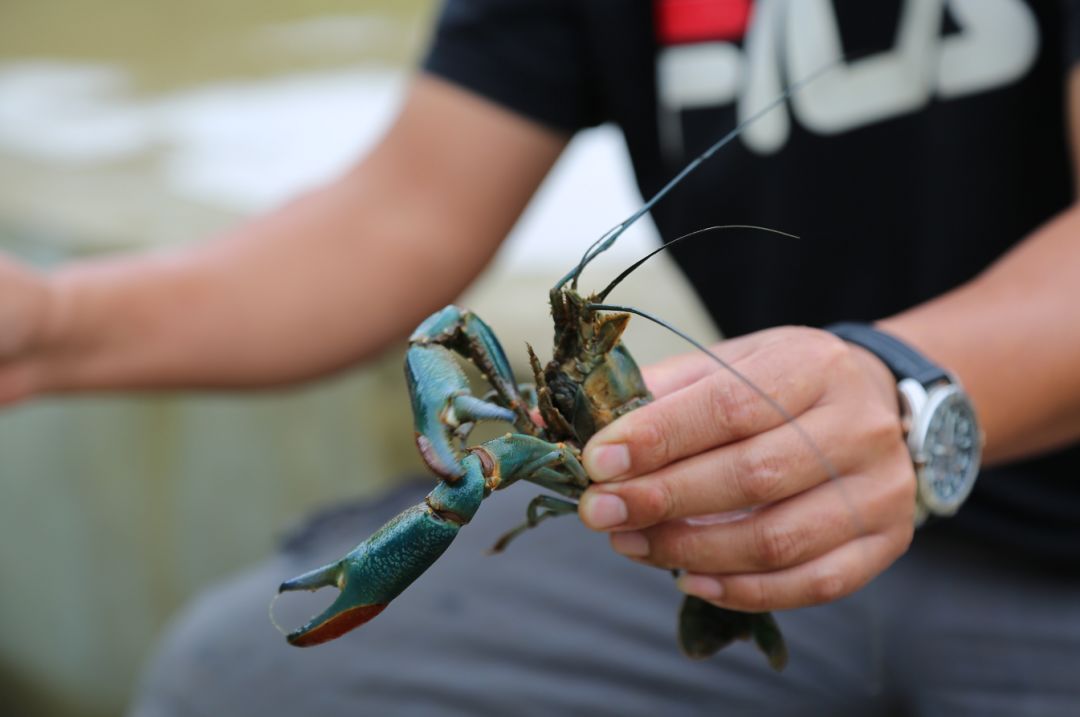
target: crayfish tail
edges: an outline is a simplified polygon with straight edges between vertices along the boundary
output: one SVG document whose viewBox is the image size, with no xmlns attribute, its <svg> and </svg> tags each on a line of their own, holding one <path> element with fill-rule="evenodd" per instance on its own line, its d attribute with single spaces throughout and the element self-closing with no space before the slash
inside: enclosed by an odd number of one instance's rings
<svg viewBox="0 0 1080 717">
<path fill-rule="evenodd" d="M 771 667 L 778 672 L 782 671 L 788 662 L 788 653 L 783 636 L 775 619 L 771 613 L 759 613 L 752 616 L 752 634 L 754 643 L 766 656 Z"/>
<path fill-rule="evenodd" d="M 679 641 L 682 652 L 692 659 L 706 659 L 736 640 L 750 640 L 764 653 L 771 667 L 779 672 L 787 665 L 788 655 L 786 645 L 774 617 L 769 613 L 745 613 L 718 607 L 696 597 L 686 596 L 679 617 Z"/>
</svg>

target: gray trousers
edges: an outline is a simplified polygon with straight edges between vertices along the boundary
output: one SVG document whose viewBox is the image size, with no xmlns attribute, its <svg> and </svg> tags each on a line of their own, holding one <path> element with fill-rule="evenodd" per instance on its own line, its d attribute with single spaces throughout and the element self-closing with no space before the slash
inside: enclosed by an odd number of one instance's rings
<svg viewBox="0 0 1080 717">
<path fill-rule="evenodd" d="M 443 558 L 374 621 L 333 643 L 306 649 L 291 648 L 268 621 L 266 606 L 280 581 L 337 558 L 401 509 L 420 500 L 431 484 L 403 489 L 381 501 L 320 516 L 279 554 L 201 596 L 175 619 L 147 668 L 130 710 L 133 717 L 316 715 L 935 715 L 1080 716 L 1080 580 L 1047 574 L 928 533 L 918 535 L 909 553 L 862 592 L 834 604 L 778 614 L 791 654 L 786 671 L 774 674 L 751 646 L 741 643 L 704 662 L 690 662 L 679 653 L 673 631 L 680 598 L 668 573 L 636 565 L 610 551 L 605 537 L 586 530 L 574 517 L 555 518 L 521 537 L 501 556 L 484 555 L 499 534 L 520 522 L 533 491 L 523 485 L 490 498 Z M 324 590 L 307 614 L 328 605 L 333 593 Z"/>
</svg>

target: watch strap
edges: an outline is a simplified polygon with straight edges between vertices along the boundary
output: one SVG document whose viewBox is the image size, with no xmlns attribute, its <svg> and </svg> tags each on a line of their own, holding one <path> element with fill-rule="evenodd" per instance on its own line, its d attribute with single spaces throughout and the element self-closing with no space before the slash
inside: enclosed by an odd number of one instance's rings
<svg viewBox="0 0 1080 717">
<path fill-rule="evenodd" d="M 884 363 L 898 380 L 912 378 L 926 387 L 943 380 L 950 380 L 949 374 L 942 368 L 896 337 L 864 323 L 848 322 L 827 325 L 824 329 L 844 340 L 862 347 L 874 354 Z"/>
</svg>

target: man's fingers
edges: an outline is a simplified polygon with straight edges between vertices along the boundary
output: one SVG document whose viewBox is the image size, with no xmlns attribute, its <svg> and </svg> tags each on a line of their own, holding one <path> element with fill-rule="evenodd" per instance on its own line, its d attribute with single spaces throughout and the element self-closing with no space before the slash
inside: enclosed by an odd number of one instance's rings
<svg viewBox="0 0 1080 717">
<path fill-rule="evenodd" d="M 899 426 L 894 417 L 885 412 L 865 411 L 854 430 L 850 424 L 851 412 L 831 404 L 811 409 L 800 417 L 801 432 L 787 423 L 760 434 L 673 463 L 647 475 L 592 486 L 582 498 L 580 514 L 586 525 L 597 530 L 642 528 L 674 519 L 706 515 L 760 506 L 790 498 L 827 480 L 834 473 L 861 472 L 859 465 L 864 455 L 875 455 L 875 462 L 897 466 L 910 465 L 899 439 Z M 614 504 L 615 499 L 622 503 L 621 511 L 600 514 L 595 508 L 602 503 Z M 615 524 L 609 521 L 621 517 Z"/>
<path fill-rule="evenodd" d="M 712 358 L 699 350 L 674 356 L 642 368 L 642 374 L 647 386 L 654 397 L 659 398 L 690 385 L 723 368 Z M 757 342 L 749 337 L 743 337 L 725 341 L 712 346 L 710 350 L 726 362 L 735 362 L 742 359 L 754 350 Z"/>
<path fill-rule="evenodd" d="M 630 529 L 651 526 L 668 520 L 719 513 L 759 506 L 784 499 L 808 489 L 829 478 L 829 466 L 822 463 L 813 447 L 799 434 L 787 426 L 781 426 L 765 433 L 680 460 L 647 475 L 595 486 L 582 498 L 582 518 L 587 525 L 595 529 Z M 626 506 L 626 520 L 617 526 L 597 524 L 590 511 L 592 501 L 599 495 L 617 496 Z"/>
<path fill-rule="evenodd" d="M 651 472 L 669 463 L 767 430 L 785 422 L 784 413 L 763 396 L 727 371 L 717 371 L 624 416 L 597 434 L 586 447 L 583 458 L 586 469 L 594 481 L 618 480 Z M 746 377 L 790 415 L 799 415 L 821 398 L 822 386 L 819 382 L 805 379 L 808 373 L 804 364 L 801 371 L 795 371 L 780 347 L 761 340 L 750 354 L 736 364 Z M 812 365 L 829 360 L 824 354 L 845 349 L 839 340 L 818 340 L 811 334 L 800 349 L 801 362 Z"/>
<path fill-rule="evenodd" d="M 704 524 L 683 520 L 669 521 L 644 530 L 612 533 L 611 542 L 616 551 L 659 567 L 685 569 L 693 572 L 733 574 L 782 570 L 814 559 L 832 551 L 843 544 L 874 533 L 890 529 L 896 520 L 896 505 L 905 501 L 914 504 L 912 485 L 883 479 L 876 475 L 846 477 L 840 480 L 820 485 L 806 492 L 754 512 L 744 519 Z"/>
<path fill-rule="evenodd" d="M 846 596 L 860 588 L 899 557 L 910 543 L 911 529 L 899 527 L 887 534 L 873 534 L 845 544 L 822 556 L 797 566 L 772 572 L 729 575 L 715 575 L 688 573 L 678 579 L 679 589 L 725 608 L 751 612 L 794 608 L 829 602 Z"/>
</svg>

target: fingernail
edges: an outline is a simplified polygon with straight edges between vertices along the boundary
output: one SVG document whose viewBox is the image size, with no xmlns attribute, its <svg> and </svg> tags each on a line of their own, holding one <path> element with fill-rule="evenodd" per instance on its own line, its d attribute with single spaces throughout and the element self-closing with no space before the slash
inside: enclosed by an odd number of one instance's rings
<svg viewBox="0 0 1080 717">
<path fill-rule="evenodd" d="M 635 531 L 629 531 L 625 532 L 617 532 L 611 534 L 611 543 L 614 550 L 622 555 L 630 557 L 643 557 L 648 555 L 649 551 L 649 544 L 647 538 L 643 533 Z"/>
<path fill-rule="evenodd" d="M 586 469 L 592 481 L 601 482 L 612 480 L 626 474 L 630 468 L 630 456 L 628 448 L 625 444 L 608 444 L 599 446 L 592 450 L 587 452 L 586 461 Z"/>
<path fill-rule="evenodd" d="M 696 596 L 706 600 L 719 600 L 723 595 L 723 587 L 720 581 L 712 577 L 693 574 L 683 574 L 676 580 L 676 585 L 679 590 L 687 594 Z"/>
<path fill-rule="evenodd" d="M 628 511 L 625 502 L 616 495 L 603 493 L 588 492 L 581 498 L 581 512 L 583 520 L 589 527 L 600 530 L 617 526 L 625 522 L 628 517 Z"/>
</svg>

